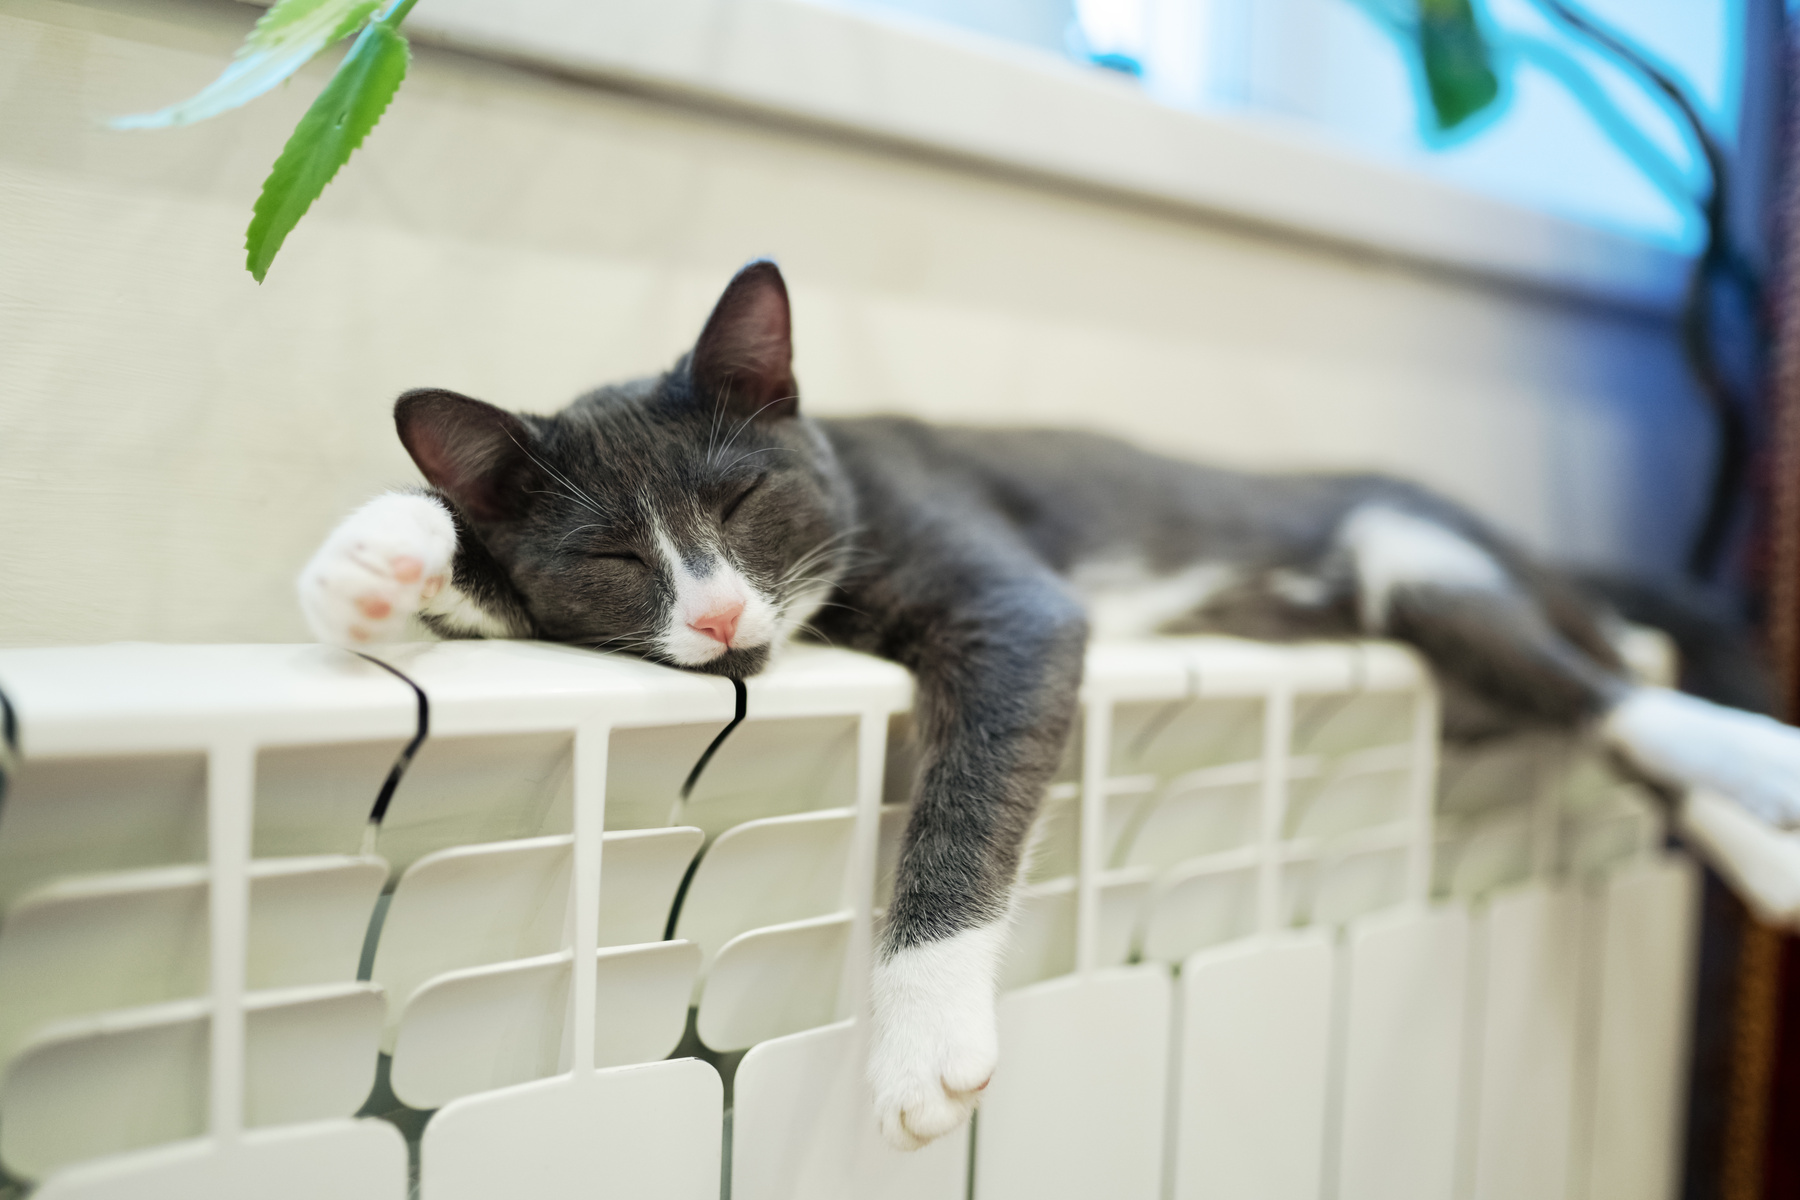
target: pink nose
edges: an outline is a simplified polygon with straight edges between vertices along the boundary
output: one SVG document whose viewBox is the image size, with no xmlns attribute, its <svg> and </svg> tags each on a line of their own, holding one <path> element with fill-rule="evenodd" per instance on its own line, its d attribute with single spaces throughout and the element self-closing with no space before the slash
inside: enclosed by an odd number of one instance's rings
<svg viewBox="0 0 1800 1200">
<path fill-rule="evenodd" d="M 744 606 L 741 601 L 728 601 L 688 623 L 689 627 L 712 638 L 728 647 L 734 637 Z"/>
</svg>

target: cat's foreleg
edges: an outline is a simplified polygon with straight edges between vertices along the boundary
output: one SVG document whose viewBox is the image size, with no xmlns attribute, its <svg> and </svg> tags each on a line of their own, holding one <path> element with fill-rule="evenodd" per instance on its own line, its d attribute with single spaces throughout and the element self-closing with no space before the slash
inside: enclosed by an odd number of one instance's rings
<svg viewBox="0 0 1800 1200">
<path fill-rule="evenodd" d="M 944 611 L 908 635 L 917 645 L 910 662 L 920 684 L 916 709 L 922 756 L 913 805 L 872 981 L 873 1034 L 868 1069 L 878 1122 L 887 1141 L 900 1148 L 916 1148 L 955 1129 L 967 1118 L 997 1065 L 996 979 L 1007 940 L 1012 887 L 1039 799 L 1055 768 L 1072 724 L 1086 633 L 1084 613 L 1048 573 L 1042 578 L 983 585 L 967 580 L 970 608 Z"/>
<path fill-rule="evenodd" d="M 297 582 L 299 603 L 310 630 L 323 642 L 349 647 L 405 639 L 415 616 L 442 636 L 513 636 L 523 632 L 516 617 L 482 593 L 481 564 L 471 540 L 460 536 L 457 520 L 441 498 L 423 490 L 384 493 L 342 520 L 304 567 Z"/>
</svg>

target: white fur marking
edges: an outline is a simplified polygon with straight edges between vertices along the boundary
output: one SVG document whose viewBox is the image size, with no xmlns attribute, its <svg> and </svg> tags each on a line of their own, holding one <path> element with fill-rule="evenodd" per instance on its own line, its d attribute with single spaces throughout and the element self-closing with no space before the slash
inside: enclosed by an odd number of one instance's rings
<svg viewBox="0 0 1800 1200">
<path fill-rule="evenodd" d="M 1007 936 L 1007 923 L 999 922 L 901 950 L 876 966 L 872 982 L 873 1035 L 868 1066 L 868 1078 L 881 1131 L 888 1142 L 899 1149 L 915 1149 L 957 1128 L 967 1119 L 997 1065 L 996 979 Z"/>
<path fill-rule="evenodd" d="M 321 642 L 346 646 L 395 641 L 408 635 L 410 619 L 426 604 L 426 593 L 434 590 L 434 603 L 449 590 L 448 577 L 456 546 L 455 522 L 440 500 L 416 493 L 394 492 L 375 497 L 340 523 L 303 568 L 298 580 L 299 603 L 308 625 Z"/>
<path fill-rule="evenodd" d="M 1385 506 L 1369 505 L 1352 510 L 1339 529 L 1338 541 L 1351 552 L 1358 581 L 1360 618 L 1366 630 L 1378 633 L 1385 628 L 1391 594 L 1396 587 L 1415 583 L 1478 590 L 1500 590 L 1508 585 L 1507 575 L 1493 557 L 1464 537 L 1434 521 Z"/>
<path fill-rule="evenodd" d="M 1767 717 L 1725 707 L 1659 687 L 1639 687 L 1613 708 L 1601 726 L 1602 737 L 1643 769 L 1673 784 L 1723 793 L 1770 824 L 1785 827 L 1800 824 L 1800 731 Z"/>
<path fill-rule="evenodd" d="M 1326 604 L 1332 599 L 1332 588 L 1325 580 L 1290 569 L 1277 569 L 1269 572 L 1268 585 L 1271 591 L 1282 600 L 1297 607 L 1316 608 Z"/>
<path fill-rule="evenodd" d="M 484 638 L 501 639 L 520 636 L 509 624 L 480 607 L 465 593 L 456 588 L 453 583 L 446 582 L 438 594 L 427 600 L 420 610 L 422 615 L 429 615 L 458 632 Z"/>
<path fill-rule="evenodd" d="M 1230 564 L 1200 563 L 1169 575 L 1153 575 L 1140 558 L 1103 560 L 1080 564 L 1071 574 L 1071 584 L 1087 610 L 1093 636 L 1112 639 L 1149 636 L 1171 622 L 1198 612 L 1208 599 L 1240 580 L 1241 572 Z"/>
<path fill-rule="evenodd" d="M 771 650 L 778 652 L 791 643 L 794 636 L 821 608 L 831 593 L 831 587 L 818 586 L 793 594 L 779 615 Z"/>
<path fill-rule="evenodd" d="M 1672 688 L 1676 685 L 1679 674 L 1679 654 L 1674 640 L 1662 630 L 1615 620 L 1602 624 L 1602 632 L 1625 665 L 1631 676 L 1638 683 Z"/>
<path fill-rule="evenodd" d="M 716 548 L 705 551 L 712 567 L 704 576 L 691 572 L 678 549 L 659 526 L 655 533 L 658 549 L 677 588 L 666 626 L 659 639 L 664 653 L 673 661 L 684 666 L 698 666 L 723 656 L 729 649 L 754 648 L 770 644 L 778 631 L 780 615 L 775 604 L 767 598 Z M 709 635 L 691 627 L 692 622 L 732 602 L 743 606 L 729 647 Z"/>
</svg>

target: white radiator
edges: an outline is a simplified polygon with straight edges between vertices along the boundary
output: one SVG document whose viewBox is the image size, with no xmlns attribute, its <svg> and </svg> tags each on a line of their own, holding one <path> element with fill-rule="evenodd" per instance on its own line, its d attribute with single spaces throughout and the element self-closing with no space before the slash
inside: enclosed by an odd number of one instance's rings
<svg viewBox="0 0 1800 1200">
<path fill-rule="evenodd" d="M 910 679 L 890 663 L 803 647 L 748 684 L 747 713 L 684 802 L 680 784 L 735 708 L 730 682 L 564 648 L 506 641 L 417 645 L 382 652 L 403 675 L 328 647 L 138 645 L 0 652 L 0 684 L 16 713 L 18 743 L 0 821 L 0 1164 L 44 1198 L 383 1200 L 582 1196 L 819 1200 L 1060 1200 L 1664 1200 L 1673 1194 L 1697 894 L 1691 864 L 1663 853 L 1657 819 L 1610 782 L 1569 770 L 1568 749 L 1529 745 L 1447 765 L 1439 820 L 1435 696 L 1412 654 L 1389 644 L 1269 646 L 1216 639 L 1174 639 L 1091 651 L 1080 734 L 1048 795 L 1002 985 L 1002 1065 L 970 1130 L 906 1155 L 880 1143 L 860 1081 L 868 957 L 905 817 Z M 432 1115 L 412 1151 L 395 1123 L 361 1116 L 381 1062 L 397 1099 Z M 428 712 L 428 729 L 374 833 L 370 808 Z M 689 1025 L 732 1079 L 706 1060 L 671 1056 Z"/>
</svg>

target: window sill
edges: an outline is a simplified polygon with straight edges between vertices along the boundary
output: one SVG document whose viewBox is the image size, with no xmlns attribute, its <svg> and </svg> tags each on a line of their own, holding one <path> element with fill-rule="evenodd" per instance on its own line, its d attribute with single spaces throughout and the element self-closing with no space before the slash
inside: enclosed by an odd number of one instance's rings
<svg viewBox="0 0 1800 1200">
<path fill-rule="evenodd" d="M 1627 308 L 1668 314 L 1679 306 L 1688 260 L 1664 247 L 1367 160 L 1246 117 L 1178 110 L 1152 101 L 1130 80 L 983 38 L 804 0 L 658 0 L 650 4 L 604 0 L 426 0 L 407 22 L 421 40 L 582 77 L 675 93 L 1201 212 L 1224 216 L 1461 272 Z"/>
</svg>

